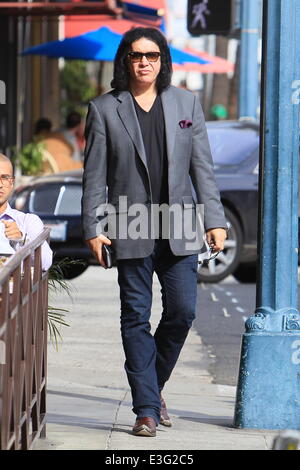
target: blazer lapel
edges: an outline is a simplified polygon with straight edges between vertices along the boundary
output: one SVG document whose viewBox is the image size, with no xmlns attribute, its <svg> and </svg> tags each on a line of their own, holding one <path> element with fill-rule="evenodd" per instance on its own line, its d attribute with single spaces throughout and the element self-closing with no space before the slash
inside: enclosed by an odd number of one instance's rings
<svg viewBox="0 0 300 470">
<path fill-rule="evenodd" d="M 134 105 L 130 92 L 124 91 L 119 94 L 118 99 L 120 102 L 117 111 L 121 120 L 132 140 L 140 157 L 146 168 L 148 170 L 145 150 L 143 140 Z M 166 135 L 167 149 L 168 161 L 170 161 L 173 153 L 175 142 L 177 107 L 176 100 L 173 95 L 172 91 L 172 87 L 170 87 L 161 93 L 161 97 L 164 115 Z"/>
<path fill-rule="evenodd" d="M 139 123 L 137 118 L 135 109 L 133 101 L 129 91 L 122 91 L 118 97 L 120 103 L 117 109 L 119 116 L 123 123 L 135 146 L 138 153 L 147 170 L 147 162 L 146 155 Z"/>
<path fill-rule="evenodd" d="M 165 122 L 166 137 L 167 147 L 167 152 L 169 163 L 173 154 L 177 121 L 176 119 L 177 115 L 177 105 L 176 100 L 172 92 L 172 87 L 169 87 L 161 93 L 161 97 L 164 114 Z"/>
</svg>

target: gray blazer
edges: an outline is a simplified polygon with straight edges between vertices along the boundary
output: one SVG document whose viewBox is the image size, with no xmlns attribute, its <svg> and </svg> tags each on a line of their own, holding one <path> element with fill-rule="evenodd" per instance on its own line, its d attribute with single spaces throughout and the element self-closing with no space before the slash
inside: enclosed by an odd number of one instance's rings
<svg viewBox="0 0 300 470">
<path fill-rule="evenodd" d="M 146 209 L 147 217 L 150 226 L 151 191 L 145 151 L 141 132 L 136 114 L 132 96 L 128 91 L 117 92 L 114 90 L 91 101 L 86 122 L 86 143 L 83 182 L 82 215 L 84 236 L 86 240 L 103 233 L 112 239 L 112 243 L 117 259 L 148 257 L 153 251 L 155 237 L 145 236 L 145 232 L 139 237 L 129 238 L 124 232 L 135 218 L 128 209 L 131 205 L 139 203 Z M 196 214 L 196 207 L 193 195 L 191 181 L 194 188 L 198 204 L 204 205 L 204 223 L 205 229 L 221 227 L 227 228 L 224 213 L 214 176 L 212 159 L 203 114 L 199 100 L 188 91 L 170 85 L 161 95 L 165 124 L 167 148 L 169 205 L 182 209 L 182 223 L 186 225 L 192 224 L 192 229 L 196 234 L 197 243 L 191 243 L 190 235 L 174 233 L 174 225 L 170 230 L 168 238 L 172 252 L 179 256 L 201 252 L 203 238 Z M 117 218 L 117 227 L 109 228 L 113 216 L 114 224 Z M 120 196 L 127 202 L 127 207 L 120 201 Z M 146 225 L 144 219 L 140 227 L 143 231 Z"/>
</svg>

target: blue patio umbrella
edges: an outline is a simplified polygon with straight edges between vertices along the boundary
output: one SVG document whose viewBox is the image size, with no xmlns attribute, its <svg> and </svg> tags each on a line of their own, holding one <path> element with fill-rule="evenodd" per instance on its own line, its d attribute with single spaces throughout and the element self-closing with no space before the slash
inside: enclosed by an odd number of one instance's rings
<svg viewBox="0 0 300 470">
<path fill-rule="evenodd" d="M 112 31 L 106 27 L 101 27 L 103 28 L 77 36 L 60 40 L 47 42 L 24 50 L 22 55 L 43 55 L 54 58 L 63 57 L 67 59 L 97 60 L 102 61 L 111 61 L 119 45 L 121 39 L 121 35 Z"/>
<path fill-rule="evenodd" d="M 75 37 L 67 38 L 63 40 L 52 41 L 28 48 L 23 51 L 22 55 L 43 55 L 55 58 L 63 57 L 67 59 L 98 60 L 96 61 L 113 61 L 118 47 L 123 35 L 115 32 L 106 27 L 101 27 L 100 29 L 83 34 Z M 170 46 L 171 55 L 173 63 L 180 64 L 190 62 L 202 64 L 209 63 L 209 61 Z"/>
</svg>

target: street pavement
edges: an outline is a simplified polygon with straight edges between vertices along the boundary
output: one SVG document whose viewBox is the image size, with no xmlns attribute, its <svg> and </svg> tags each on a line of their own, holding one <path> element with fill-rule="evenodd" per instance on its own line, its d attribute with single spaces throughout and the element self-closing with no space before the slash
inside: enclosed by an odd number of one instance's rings
<svg viewBox="0 0 300 470">
<path fill-rule="evenodd" d="M 131 409 L 131 396 L 123 366 L 124 358 L 120 336 L 119 317 L 120 311 L 116 269 L 106 270 L 92 265 L 84 274 L 70 282 L 72 290 L 70 298 L 65 293 L 52 294 L 49 303 L 53 306 L 68 309 L 67 320 L 70 326 L 61 328 L 63 339 L 58 352 L 49 342 L 48 353 L 47 437 L 37 440 L 35 450 L 104 450 L 108 451 L 137 450 L 179 450 L 267 450 L 272 448 L 273 440 L 279 431 L 234 429 L 233 421 L 236 387 L 213 383 L 213 378 L 208 371 L 211 359 L 196 330 L 192 328 L 172 376 L 165 388 L 164 395 L 173 424 L 170 429 L 159 425 L 156 438 L 137 437 L 130 434 L 135 417 Z M 158 281 L 155 277 L 152 316 L 152 332 L 160 316 L 160 290 Z"/>
<path fill-rule="evenodd" d="M 194 322 L 194 327 L 200 336 L 202 341 L 206 348 L 208 355 L 211 360 L 208 369 L 213 378 L 213 383 L 236 386 L 238 377 L 242 336 L 245 331 L 245 321 L 255 312 L 256 306 L 256 287 L 255 283 L 240 283 L 233 276 L 229 276 L 222 283 L 214 284 L 205 284 L 201 283 L 198 288 L 198 305 L 196 318 Z M 298 270 L 298 299 L 300 299 L 300 267 Z M 298 309 L 300 309 L 300 302 L 298 302 Z"/>
<path fill-rule="evenodd" d="M 198 305 L 196 318 L 194 323 L 194 327 L 200 336 L 204 345 L 206 346 L 211 362 L 208 369 L 212 376 L 215 383 L 236 386 L 238 377 L 242 335 L 245 331 L 245 322 L 248 317 L 255 312 L 256 288 L 255 283 L 247 284 L 239 283 L 233 276 L 229 276 L 224 282 L 216 284 L 205 284 L 201 283 L 198 288 Z"/>
</svg>

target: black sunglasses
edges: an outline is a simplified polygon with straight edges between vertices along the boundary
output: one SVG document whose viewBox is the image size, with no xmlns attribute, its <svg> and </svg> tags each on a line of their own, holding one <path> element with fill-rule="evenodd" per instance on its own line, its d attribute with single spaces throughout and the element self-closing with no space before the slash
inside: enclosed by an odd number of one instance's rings
<svg viewBox="0 0 300 470">
<path fill-rule="evenodd" d="M 133 63 L 141 62 L 141 61 L 144 55 L 145 56 L 148 62 L 156 62 L 160 56 L 161 55 L 160 52 L 148 52 L 144 53 L 136 51 L 133 51 L 128 53 L 128 56 Z"/>
</svg>

